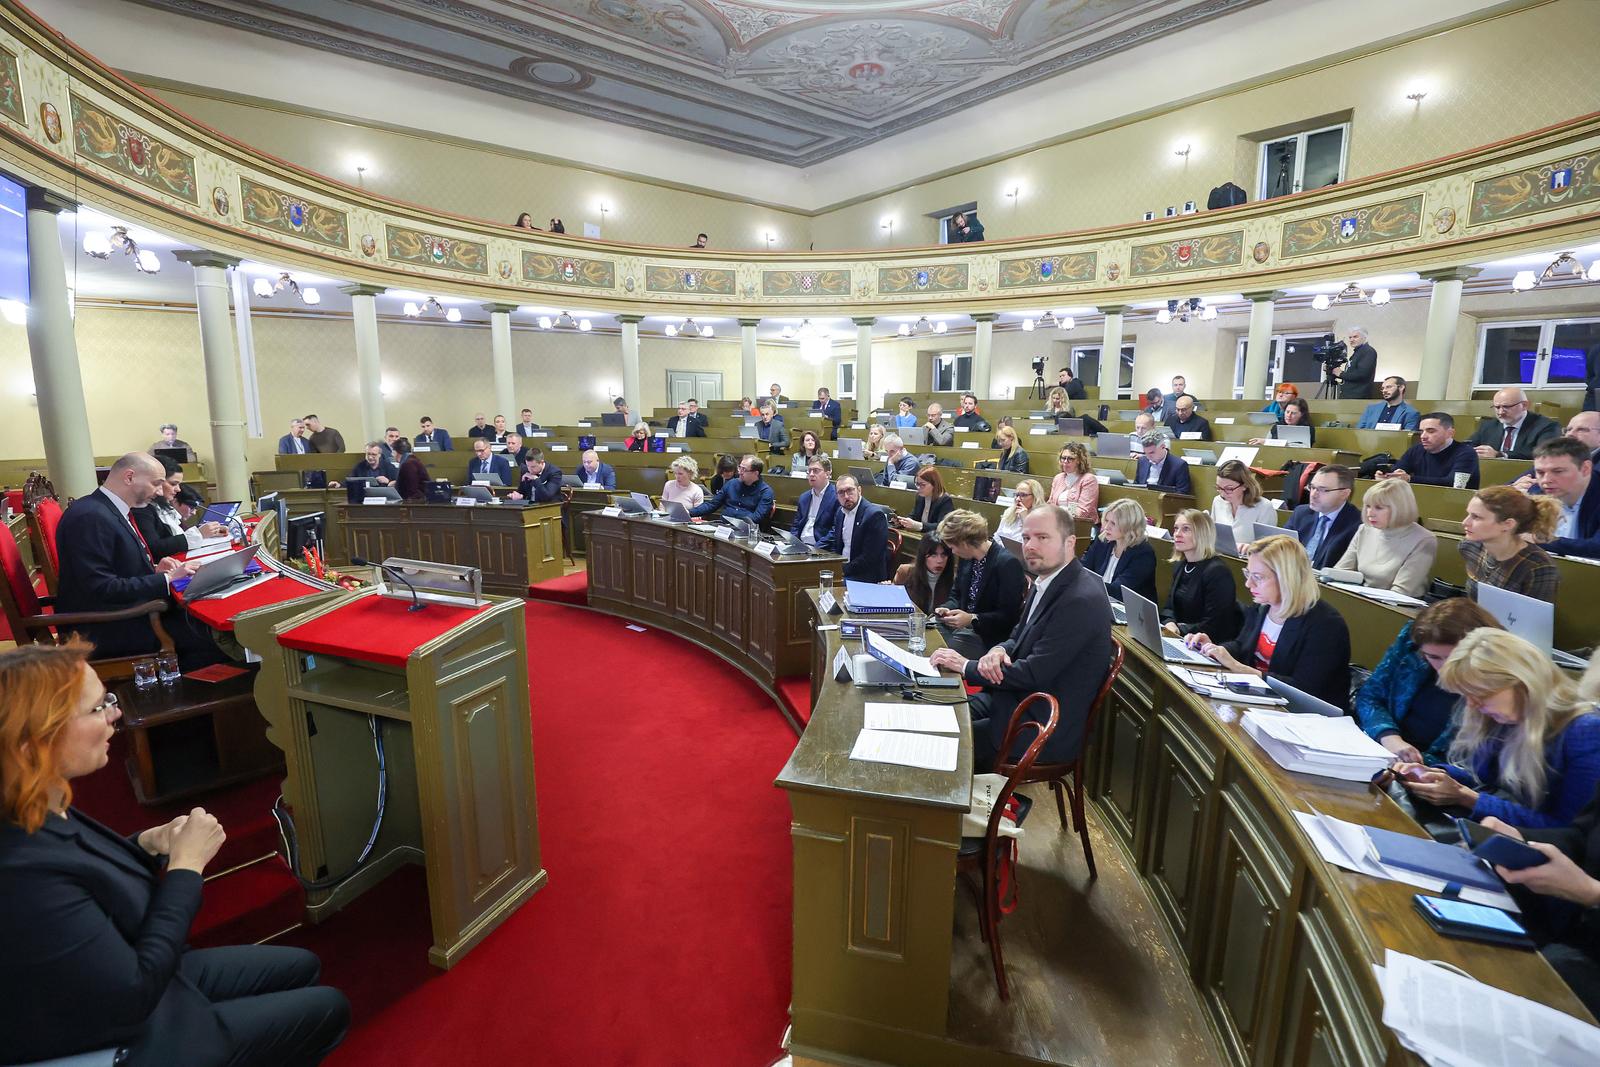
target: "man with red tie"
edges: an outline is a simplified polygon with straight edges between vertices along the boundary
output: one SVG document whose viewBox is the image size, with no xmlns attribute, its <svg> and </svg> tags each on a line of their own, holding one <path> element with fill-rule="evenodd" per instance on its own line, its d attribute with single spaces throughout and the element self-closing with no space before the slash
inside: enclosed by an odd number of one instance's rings
<svg viewBox="0 0 1600 1067">
<path fill-rule="evenodd" d="M 158 460 L 146 452 L 134 452 L 117 459 L 99 490 L 75 501 L 64 512 L 56 535 L 60 566 L 57 610 L 64 613 L 114 611 L 153 601 L 169 601 L 171 581 L 191 576 L 198 566 L 168 557 L 156 564 L 146 541 L 131 516 L 132 509 L 150 504 L 161 488 L 166 473 Z M 146 616 L 126 620 L 83 625 L 77 630 L 95 646 L 95 657 L 125 656 L 157 651 L 160 644 Z M 185 669 L 217 660 L 220 656 L 208 633 L 191 625 L 181 609 L 169 609 L 162 621 L 174 641 Z"/>
</svg>

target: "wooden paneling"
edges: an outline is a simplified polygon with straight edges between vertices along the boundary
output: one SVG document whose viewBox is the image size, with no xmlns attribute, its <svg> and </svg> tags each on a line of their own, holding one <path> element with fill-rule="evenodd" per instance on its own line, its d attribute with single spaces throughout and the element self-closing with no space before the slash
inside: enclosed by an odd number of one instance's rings
<svg viewBox="0 0 1600 1067">
<path fill-rule="evenodd" d="M 550 527 L 559 523 L 560 505 L 463 507 L 407 503 L 381 506 L 339 505 L 332 511 L 340 518 L 337 527 L 330 523 L 328 535 L 331 541 L 337 528 L 346 557 L 356 554 L 372 560 L 399 557 L 480 568 L 485 592 L 524 597 L 529 585 L 563 573 L 560 557 L 551 558 L 543 547 Z"/>
</svg>

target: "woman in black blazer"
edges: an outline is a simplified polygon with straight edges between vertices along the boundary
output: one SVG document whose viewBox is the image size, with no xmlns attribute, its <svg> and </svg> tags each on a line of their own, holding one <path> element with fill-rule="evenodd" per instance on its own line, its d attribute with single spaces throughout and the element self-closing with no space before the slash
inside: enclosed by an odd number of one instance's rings
<svg viewBox="0 0 1600 1067">
<path fill-rule="evenodd" d="M 1196 509 L 1185 509 L 1175 517 L 1173 527 L 1172 583 L 1163 617 L 1166 631 L 1176 637 L 1198 632 L 1208 633 L 1215 641 L 1224 642 L 1237 637 L 1242 623 L 1242 613 L 1237 602 L 1237 592 L 1231 569 L 1215 552 L 1215 526 L 1209 513 Z"/>
<path fill-rule="evenodd" d="M 1015 473 L 1028 474 L 1030 460 L 1027 453 L 1019 447 L 1015 429 L 1009 425 L 1003 425 L 996 431 L 995 439 L 1001 451 L 999 459 L 999 469 Z"/>
<path fill-rule="evenodd" d="M 1101 517 L 1101 527 L 1097 538 L 1084 555 L 1083 565 L 1100 576 L 1105 583 L 1108 594 L 1119 600 L 1121 591 L 1125 586 L 1154 603 L 1158 600 L 1155 583 L 1156 559 L 1154 551 L 1146 539 L 1147 517 L 1142 506 L 1132 498 L 1124 498 L 1109 505 Z"/>
<path fill-rule="evenodd" d="M 1348 710 L 1350 682 L 1350 636 L 1342 615 L 1321 599 L 1305 551 L 1294 537 L 1277 534 L 1249 544 L 1244 578 L 1256 604 L 1246 611 L 1239 637 L 1219 644 L 1204 632 L 1191 633 L 1185 641 L 1230 671 L 1277 677 L 1288 684 L 1341 709 Z"/>
<path fill-rule="evenodd" d="M 635 425 L 626 443 L 627 452 L 644 452 L 648 450 L 650 435 L 650 428 L 647 423 L 641 421 Z"/>
<path fill-rule="evenodd" d="M 88 644 L 76 641 L 62 646 L 30 645 L 0 654 L 0 879 L 0 1051 L 10 1063 L 119 1049 L 118 1063 L 135 1067 L 316 1064 L 340 1042 L 348 1025 L 349 1004 L 339 991 L 314 985 L 320 966 L 312 953 L 288 947 L 250 946 L 189 950 L 184 943 L 202 898 L 202 873 L 226 839 L 218 820 L 201 808 L 126 839 L 68 806 L 70 780 L 103 768 L 119 708 L 87 664 Z"/>
<path fill-rule="evenodd" d="M 942 478 L 936 467 L 930 465 L 920 469 L 914 479 L 918 496 L 910 517 L 900 516 L 896 519 L 898 525 L 904 530 L 932 532 L 954 508 L 954 499 L 945 489 Z"/>
</svg>

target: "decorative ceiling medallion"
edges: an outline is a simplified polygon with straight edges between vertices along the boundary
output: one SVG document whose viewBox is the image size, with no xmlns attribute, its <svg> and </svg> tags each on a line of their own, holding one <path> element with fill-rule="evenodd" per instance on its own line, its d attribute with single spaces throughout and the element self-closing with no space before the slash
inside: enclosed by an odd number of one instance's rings
<svg viewBox="0 0 1600 1067">
<path fill-rule="evenodd" d="M 1455 226 L 1457 219 L 1457 211 L 1451 207 L 1444 207 L 1435 213 L 1433 223 L 1436 233 L 1442 235 L 1449 233 Z"/>
<path fill-rule="evenodd" d="M 219 186 L 212 189 L 212 204 L 215 212 L 220 216 L 228 216 L 230 203 L 228 194 L 226 190 Z"/>
<path fill-rule="evenodd" d="M 364 255 L 370 257 L 375 255 L 377 248 L 377 242 L 375 236 L 371 234 L 364 234 L 360 240 L 360 248 Z"/>
<path fill-rule="evenodd" d="M 1115 282 L 1119 280 L 1123 269 L 1118 264 L 1114 262 L 1109 264 L 1106 269 L 1106 274 L 1108 281 Z"/>
<path fill-rule="evenodd" d="M 1252 247 L 1252 257 L 1256 263 L 1261 264 L 1265 263 L 1271 256 L 1271 249 L 1269 244 L 1265 241 L 1259 241 Z"/>
<path fill-rule="evenodd" d="M 510 280 L 514 274 L 513 264 L 508 260 L 501 260 L 497 265 L 497 273 L 502 280 Z"/>
<path fill-rule="evenodd" d="M 41 104 L 39 109 L 42 127 L 46 137 L 51 144 L 58 144 L 63 138 L 63 129 L 61 119 L 57 108 L 51 103 L 47 101 Z"/>
<path fill-rule="evenodd" d="M 570 92 L 579 92 L 592 86 L 595 80 L 593 75 L 563 61 L 547 57 L 525 56 L 514 60 L 509 68 L 512 73 L 542 87 Z"/>
</svg>

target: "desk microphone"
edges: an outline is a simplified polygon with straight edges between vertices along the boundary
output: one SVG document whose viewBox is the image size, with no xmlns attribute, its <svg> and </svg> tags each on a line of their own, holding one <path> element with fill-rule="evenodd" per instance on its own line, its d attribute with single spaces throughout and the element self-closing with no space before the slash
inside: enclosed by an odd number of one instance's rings
<svg viewBox="0 0 1600 1067">
<path fill-rule="evenodd" d="M 375 563 L 359 556 L 352 556 L 351 561 L 354 565 L 375 567 L 385 574 L 394 578 L 406 586 L 411 593 L 413 603 L 408 609 L 409 613 L 423 610 L 424 606 L 420 601 L 416 588 L 399 570 L 383 563 Z"/>
</svg>

